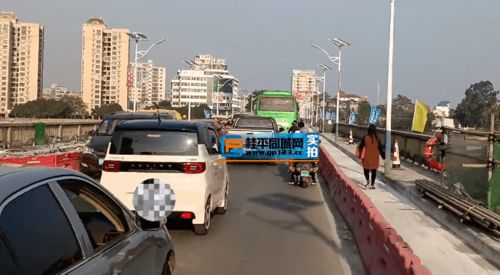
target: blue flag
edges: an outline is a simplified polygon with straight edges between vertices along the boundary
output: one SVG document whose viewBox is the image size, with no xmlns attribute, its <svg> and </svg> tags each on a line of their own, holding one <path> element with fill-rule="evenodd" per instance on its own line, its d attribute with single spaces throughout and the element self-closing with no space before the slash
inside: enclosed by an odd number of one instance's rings
<svg viewBox="0 0 500 275">
<path fill-rule="evenodd" d="M 211 111 L 210 110 L 204 109 L 204 115 L 206 119 L 210 119 L 211 117 Z"/>
<path fill-rule="evenodd" d="M 374 106 L 372 106 L 371 109 L 369 121 L 369 124 L 373 124 L 377 126 L 380 115 L 380 109 Z"/>
<path fill-rule="evenodd" d="M 349 124 L 352 125 L 356 123 L 356 115 L 352 110 L 349 117 Z"/>
</svg>

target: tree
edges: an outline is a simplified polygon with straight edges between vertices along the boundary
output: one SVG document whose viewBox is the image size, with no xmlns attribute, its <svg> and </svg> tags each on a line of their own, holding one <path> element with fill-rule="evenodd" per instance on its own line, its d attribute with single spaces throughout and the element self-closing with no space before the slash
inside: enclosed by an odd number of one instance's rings
<svg viewBox="0 0 500 275">
<path fill-rule="evenodd" d="M 462 126 L 481 128 L 488 128 L 489 122 L 489 113 L 495 111 L 497 106 L 497 96 L 499 92 L 494 90 L 493 84 L 489 81 L 483 81 L 472 84 L 465 92 L 465 97 L 457 106 L 455 118 L 459 121 Z"/>
<path fill-rule="evenodd" d="M 94 116 L 102 118 L 117 112 L 123 111 L 122 106 L 117 103 L 111 103 L 113 104 L 99 106 L 92 110 L 92 116 Z"/>
<path fill-rule="evenodd" d="M 368 122 L 371 110 L 371 106 L 370 106 L 369 102 L 365 101 L 361 101 L 358 106 L 358 110 L 357 123 L 359 125 L 368 125 Z"/>
<path fill-rule="evenodd" d="M 61 97 L 61 101 L 67 104 L 69 108 L 69 117 L 71 118 L 78 117 L 85 118 L 85 117 L 87 113 L 86 109 L 86 105 L 83 101 L 81 97 L 65 96 Z"/>
<path fill-rule="evenodd" d="M 392 129 L 396 130 L 409 131 L 411 130 L 412 123 L 415 106 L 411 99 L 405 96 L 401 95 L 397 95 L 393 100 L 392 107 Z"/>
<path fill-rule="evenodd" d="M 27 102 L 27 103 L 14 106 L 10 114 L 11 117 L 36 118 L 65 118 L 70 117 L 71 109 L 69 105 L 65 102 L 52 99 L 38 99 L 36 100 Z"/>
</svg>

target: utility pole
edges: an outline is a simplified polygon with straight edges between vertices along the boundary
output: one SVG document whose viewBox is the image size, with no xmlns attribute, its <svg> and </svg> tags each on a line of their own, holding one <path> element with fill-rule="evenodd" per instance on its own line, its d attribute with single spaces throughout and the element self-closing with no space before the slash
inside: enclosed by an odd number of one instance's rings
<svg viewBox="0 0 500 275">
<path fill-rule="evenodd" d="M 378 85 L 377 98 L 377 108 L 380 104 L 380 83 L 378 83 L 377 87 Z"/>
<path fill-rule="evenodd" d="M 386 117 L 386 136 L 385 169 L 384 171 L 387 176 L 392 168 L 391 154 L 392 140 L 392 133 L 391 135 L 392 127 L 391 123 L 392 121 L 392 103 L 393 81 L 393 66 L 394 44 L 394 35 L 395 13 L 395 0 L 390 0 L 390 30 L 389 45 L 388 68 L 387 96 Z"/>
</svg>

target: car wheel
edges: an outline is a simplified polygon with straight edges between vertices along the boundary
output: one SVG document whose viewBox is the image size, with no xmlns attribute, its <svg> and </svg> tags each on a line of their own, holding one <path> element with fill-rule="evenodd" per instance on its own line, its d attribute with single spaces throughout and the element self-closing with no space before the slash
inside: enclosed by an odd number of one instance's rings
<svg viewBox="0 0 500 275">
<path fill-rule="evenodd" d="M 204 219 L 204 223 L 202 224 L 195 224 L 194 227 L 193 225 L 195 234 L 200 235 L 206 235 L 208 232 L 210 225 L 211 216 L 210 203 L 210 197 L 207 201 L 205 208 Z"/>
<path fill-rule="evenodd" d="M 170 252 L 168 255 L 163 268 L 162 275 L 172 275 L 175 265 L 175 256 L 173 252 Z"/>
<path fill-rule="evenodd" d="M 217 213 L 215 214 L 220 214 L 222 215 L 226 213 L 228 208 L 229 198 L 229 183 L 227 183 L 226 186 L 224 193 L 223 207 L 217 207 L 215 211 Z"/>
</svg>

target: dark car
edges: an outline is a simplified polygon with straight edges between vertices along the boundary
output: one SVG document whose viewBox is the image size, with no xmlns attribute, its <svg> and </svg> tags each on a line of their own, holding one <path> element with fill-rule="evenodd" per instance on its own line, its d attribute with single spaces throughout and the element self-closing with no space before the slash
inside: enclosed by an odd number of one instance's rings
<svg viewBox="0 0 500 275">
<path fill-rule="evenodd" d="M 7 168 L 3 166 L 0 170 L 0 274 L 108 274 L 172 274 L 175 261 L 175 256 L 171 240 L 164 222 L 149 222 L 133 213 L 99 184 L 81 173 L 67 169 L 53 169 L 38 167 Z"/>
<path fill-rule="evenodd" d="M 215 129 L 217 136 L 220 137 L 226 134 L 227 132 L 225 128 L 216 121 L 218 120 L 212 119 L 197 119 L 191 121 L 200 122 L 204 122 L 208 124 L 214 129 Z"/>
<path fill-rule="evenodd" d="M 142 119 L 154 119 L 158 118 L 157 113 L 140 113 L 142 112 L 132 113 L 124 112 L 111 115 L 103 119 L 97 131 L 92 136 L 89 142 L 87 143 L 81 158 L 80 167 L 80 171 L 97 179 L 101 174 L 102 166 L 108 145 L 110 141 L 116 125 L 124 121 Z M 173 115 L 169 113 L 160 113 L 160 118 L 163 119 L 170 120 L 174 119 Z"/>
</svg>

